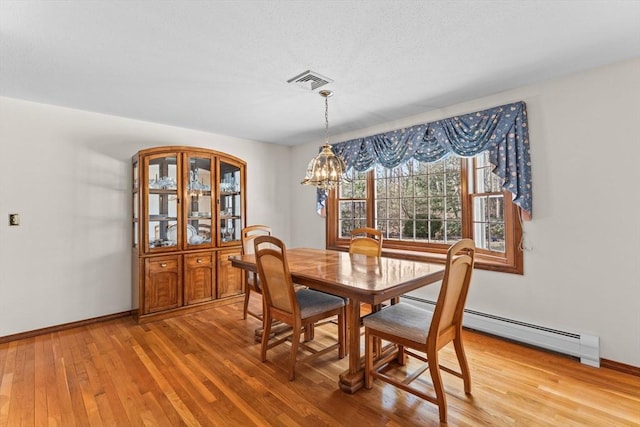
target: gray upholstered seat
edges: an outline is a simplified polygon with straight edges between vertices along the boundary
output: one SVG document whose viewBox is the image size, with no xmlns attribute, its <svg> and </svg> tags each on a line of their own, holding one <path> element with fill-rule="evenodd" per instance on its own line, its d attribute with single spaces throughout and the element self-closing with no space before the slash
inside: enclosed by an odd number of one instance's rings
<svg viewBox="0 0 640 427">
<path fill-rule="evenodd" d="M 309 318 L 330 310 L 338 309 L 345 306 L 345 301 L 343 298 L 325 293 L 307 289 L 300 289 L 295 293 L 300 309 L 300 314 L 302 319 Z"/>
<path fill-rule="evenodd" d="M 364 317 L 363 321 L 363 325 L 391 335 L 398 336 L 417 342 L 426 342 L 427 336 L 433 313 L 406 303 L 399 303 Z"/>
</svg>

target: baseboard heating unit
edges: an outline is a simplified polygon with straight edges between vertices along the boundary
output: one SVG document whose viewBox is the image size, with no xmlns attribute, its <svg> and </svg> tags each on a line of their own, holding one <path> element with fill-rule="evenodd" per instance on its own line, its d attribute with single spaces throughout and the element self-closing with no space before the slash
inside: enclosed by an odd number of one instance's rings
<svg viewBox="0 0 640 427">
<path fill-rule="evenodd" d="M 596 367 L 600 367 L 600 360 L 599 337 L 591 335 L 566 332 L 479 312 L 465 309 L 463 320 L 463 326 L 472 329 L 537 347 L 580 358 L 581 363 Z M 402 296 L 403 301 L 431 311 L 435 308 L 435 302 L 411 296 Z"/>
</svg>

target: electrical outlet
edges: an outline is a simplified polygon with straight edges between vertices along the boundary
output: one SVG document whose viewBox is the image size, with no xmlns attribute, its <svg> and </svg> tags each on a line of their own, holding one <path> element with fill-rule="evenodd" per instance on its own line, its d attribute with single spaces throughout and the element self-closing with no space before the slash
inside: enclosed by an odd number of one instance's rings
<svg viewBox="0 0 640 427">
<path fill-rule="evenodd" d="M 12 226 L 17 226 L 21 223 L 20 222 L 19 214 L 9 214 L 9 225 Z"/>
</svg>

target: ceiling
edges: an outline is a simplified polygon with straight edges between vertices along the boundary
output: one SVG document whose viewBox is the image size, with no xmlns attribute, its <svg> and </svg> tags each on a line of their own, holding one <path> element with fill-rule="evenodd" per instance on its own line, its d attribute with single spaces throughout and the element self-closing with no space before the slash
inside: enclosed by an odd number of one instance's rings
<svg viewBox="0 0 640 427">
<path fill-rule="evenodd" d="M 237 1 L 118 1 L 112 0 L 28 1 L 0 0 L 0 95 L 277 144 L 293 145 L 322 140 L 324 133 L 324 100 L 314 91 L 291 84 L 287 80 L 309 69 L 335 81 L 323 87 L 336 93 L 329 101 L 330 134 L 344 133 L 392 121 L 543 80 L 626 59 L 640 57 L 640 0 L 570 1 L 544 0 L 445 0 Z"/>
</svg>

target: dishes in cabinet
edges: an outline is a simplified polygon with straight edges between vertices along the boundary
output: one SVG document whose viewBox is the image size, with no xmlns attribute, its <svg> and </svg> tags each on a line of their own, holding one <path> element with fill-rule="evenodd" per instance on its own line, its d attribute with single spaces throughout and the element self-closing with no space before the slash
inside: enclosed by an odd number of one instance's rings
<svg viewBox="0 0 640 427">
<path fill-rule="evenodd" d="M 209 212 L 201 212 L 195 211 L 191 213 L 191 217 L 198 217 L 205 218 L 209 218 L 211 217 L 211 213 Z"/>
<path fill-rule="evenodd" d="M 173 190 L 177 189 L 177 184 L 175 178 L 167 176 L 164 176 L 158 179 L 156 175 L 156 178 L 150 180 L 149 185 L 149 189 L 164 189 Z"/>
<path fill-rule="evenodd" d="M 196 234 L 197 235 L 193 235 L 188 239 L 189 244 L 201 244 L 201 243 L 205 242 L 205 237 L 201 236 Z"/>
<path fill-rule="evenodd" d="M 177 225 L 171 225 L 167 230 L 167 238 L 170 242 L 171 241 L 177 242 Z M 191 241 L 192 236 L 197 235 L 197 230 L 192 225 L 188 224 L 187 227 L 187 233 L 186 238 L 188 242 Z"/>
<path fill-rule="evenodd" d="M 157 239 L 149 242 L 149 248 L 168 247 L 177 245 L 176 244 L 176 242 L 174 242 L 167 240 L 163 240 Z"/>
<path fill-rule="evenodd" d="M 188 190 L 193 191 L 210 191 L 211 189 L 210 185 L 204 184 L 197 182 L 190 182 L 188 185 Z"/>
</svg>

